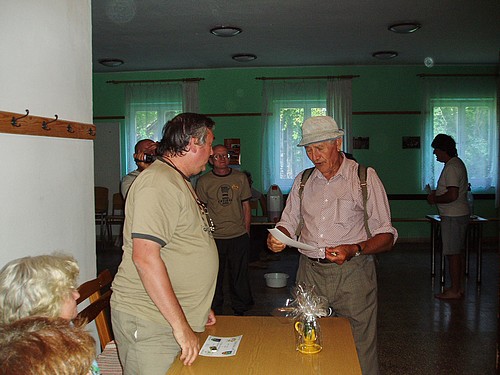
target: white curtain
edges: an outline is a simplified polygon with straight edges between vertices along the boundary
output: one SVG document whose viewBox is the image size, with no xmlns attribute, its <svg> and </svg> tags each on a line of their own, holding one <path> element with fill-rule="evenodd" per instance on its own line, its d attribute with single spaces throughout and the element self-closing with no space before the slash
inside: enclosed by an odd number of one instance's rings
<svg viewBox="0 0 500 375">
<path fill-rule="evenodd" d="M 343 142 L 343 150 L 348 153 L 352 153 L 352 79 L 338 78 L 329 78 L 327 81 L 327 111 L 336 121 L 340 128 L 345 130 Z"/>
<path fill-rule="evenodd" d="M 351 129 L 352 106 L 351 79 L 333 79 L 264 80 L 263 84 L 262 129 L 262 149 L 261 162 L 263 187 L 266 191 L 273 184 L 277 184 L 285 192 L 289 192 L 296 174 L 313 165 L 307 157 L 303 147 L 296 147 L 301 138 L 301 127 L 304 120 L 311 116 L 328 115 L 334 117 L 340 127 L 346 131 L 346 138 L 350 137 Z M 349 148 L 343 147 L 345 151 L 350 152 Z"/>
<path fill-rule="evenodd" d="M 422 154 L 422 190 L 427 182 L 434 188 L 444 165 L 436 161 L 431 144 L 434 137 L 441 132 L 453 137 L 457 144 L 458 156 L 463 160 L 467 167 L 469 180 L 473 191 L 483 191 L 494 190 L 497 184 L 498 162 L 498 129 L 496 113 L 496 82 L 494 77 L 425 77 L 423 81 L 424 85 L 424 94 L 422 126 L 423 141 Z"/>
<path fill-rule="evenodd" d="M 185 81 L 182 86 L 183 88 L 183 111 L 188 112 L 199 113 L 199 93 L 198 95 L 199 81 Z"/>
<path fill-rule="evenodd" d="M 125 89 L 126 106 L 125 121 L 125 137 L 126 171 L 128 172 L 136 168 L 133 158 L 134 146 L 139 140 L 148 138 L 158 142 L 161 138 L 164 124 L 176 115 L 182 112 L 197 112 L 199 107 L 198 90 L 198 81 L 187 81 L 185 82 L 127 83 Z"/>
</svg>

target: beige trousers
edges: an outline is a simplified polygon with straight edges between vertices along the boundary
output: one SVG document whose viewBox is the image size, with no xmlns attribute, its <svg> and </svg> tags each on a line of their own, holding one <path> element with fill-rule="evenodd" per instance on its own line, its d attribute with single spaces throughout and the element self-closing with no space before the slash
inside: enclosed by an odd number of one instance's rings
<svg viewBox="0 0 500 375">
<path fill-rule="evenodd" d="M 315 286 L 317 294 L 326 297 L 337 316 L 347 317 L 350 321 L 363 375 L 379 375 L 377 347 L 377 283 L 375 261 L 375 257 L 362 255 L 354 258 L 340 266 L 336 264 L 323 264 L 301 255 L 297 275 L 297 282 L 303 282 Z"/>
<path fill-rule="evenodd" d="M 175 340 L 170 326 L 161 325 L 157 323 L 141 319 L 126 313 L 121 312 L 116 310 L 112 310 L 112 325 L 115 339 L 117 346 L 121 364 L 124 370 L 124 375 L 165 375 L 171 365 L 180 351 L 180 347 Z"/>
</svg>

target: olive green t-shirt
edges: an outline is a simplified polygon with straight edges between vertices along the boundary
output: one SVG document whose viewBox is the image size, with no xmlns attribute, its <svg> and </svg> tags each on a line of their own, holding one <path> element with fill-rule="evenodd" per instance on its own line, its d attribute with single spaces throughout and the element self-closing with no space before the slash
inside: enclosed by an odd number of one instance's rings
<svg viewBox="0 0 500 375">
<path fill-rule="evenodd" d="M 163 324 L 168 324 L 145 290 L 132 259 L 132 238 L 148 239 L 161 245 L 160 255 L 166 267 L 173 289 L 190 325 L 194 331 L 200 332 L 204 330 L 214 293 L 218 269 L 218 257 L 216 245 L 207 227 L 205 218 L 187 184 L 191 184 L 178 171 L 158 159 L 139 175 L 128 192 L 125 211 L 123 258 L 113 282 L 112 308 L 141 318 Z"/>
<path fill-rule="evenodd" d="M 196 187 L 196 191 L 201 201 L 207 205 L 209 213 L 215 224 L 215 228 L 214 237 L 218 239 L 229 239 L 238 237 L 246 233 L 246 229 L 242 205 L 242 202 L 250 200 L 252 195 L 248 180 L 245 174 L 235 169 L 231 169 L 229 174 L 224 176 L 219 176 L 212 171 L 207 173 L 199 178 Z"/>
</svg>

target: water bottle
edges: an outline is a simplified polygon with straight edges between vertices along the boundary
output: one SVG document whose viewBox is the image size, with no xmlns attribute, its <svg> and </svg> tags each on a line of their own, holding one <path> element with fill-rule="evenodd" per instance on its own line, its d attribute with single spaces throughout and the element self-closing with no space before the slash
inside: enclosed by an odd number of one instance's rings
<svg viewBox="0 0 500 375">
<path fill-rule="evenodd" d="M 474 216 L 473 211 L 474 213 L 473 207 L 474 209 L 474 200 L 473 195 L 471 189 L 471 185 L 469 182 L 468 186 L 467 195 L 467 201 L 469 209 L 470 217 L 472 217 Z"/>
<path fill-rule="evenodd" d="M 283 207 L 283 195 L 278 185 L 271 185 L 268 191 L 267 198 L 267 202 L 268 218 L 270 222 L 278 222 L 280 218 Z"/>
</svg>

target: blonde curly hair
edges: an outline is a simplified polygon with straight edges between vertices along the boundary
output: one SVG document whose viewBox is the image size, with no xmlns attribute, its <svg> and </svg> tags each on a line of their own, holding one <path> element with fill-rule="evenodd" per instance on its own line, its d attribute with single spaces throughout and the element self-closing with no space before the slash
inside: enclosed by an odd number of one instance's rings
<svg viewBox="0 0 500 375">
<path fill-rule="evenodd" d="M 21 257 L 8 263 L 0 271 L 0 323 L 9 323 L 22 318 L 34 315 L 52 317 L 59 316 L 64 301 L 70 297 L 77 286 L 77 280 L 79 273 L 79 268 L 77 262 L 72 256 L 61 254 Z"/>
</svg>

